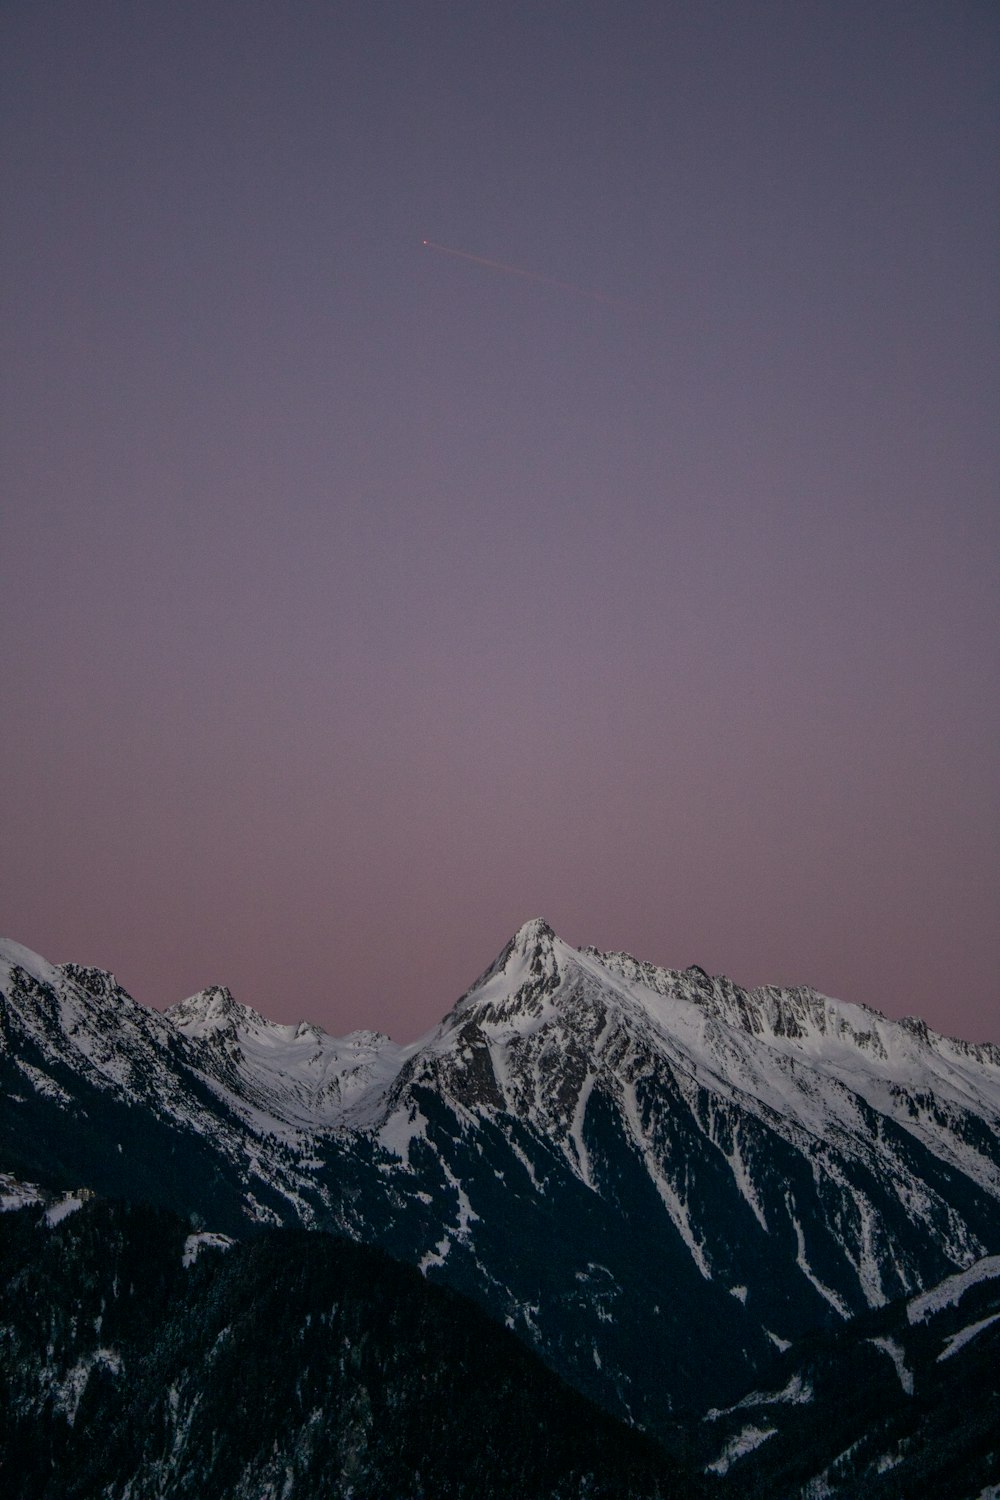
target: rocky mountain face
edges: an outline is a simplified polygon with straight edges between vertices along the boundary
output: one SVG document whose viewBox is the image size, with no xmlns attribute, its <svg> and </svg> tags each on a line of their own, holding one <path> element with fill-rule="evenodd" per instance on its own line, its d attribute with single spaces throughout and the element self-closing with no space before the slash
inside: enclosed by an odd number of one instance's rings
<svg viewBox="0 0 1000 1500">
<path fill-rule="evenodd" d="M 956 1041 L 804 989 L 747 991 L 698 969 L 662 970 L 624 955 L 572 949 L 539 920 L 527 924 L 431 1034 L 404 1048 L 371 1031 L 336 1040 L 313 1026 L 277 1027 L 215 988 L 159 1015 L 136 1004 L 103 972 L 51 965 L 8 943 L 0 970 L 0 1169 L 53 1188 L 80 1187 L 166 1206 L 234 1236 L 267 1224 L 329 1229 L 383 1249 L 476 1300 L 575 1386 L 613 1413 L 664 1436 L 686 1415 L 731 1406 L 753 1385 L 773 1390 L 786 1346 L 917 1293 L 985 1256 L 1000 1254 L 1000 1050 Z"/>
</svg>

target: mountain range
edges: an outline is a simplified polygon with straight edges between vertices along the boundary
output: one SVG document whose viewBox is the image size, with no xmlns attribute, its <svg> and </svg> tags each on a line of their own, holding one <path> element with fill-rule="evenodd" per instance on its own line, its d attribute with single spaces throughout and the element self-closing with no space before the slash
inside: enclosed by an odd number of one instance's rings
<svg viewBox="0 0 1000 1500">
<path fill-rule="evenodd" d="M 370 1030 L 335 1039 L 310 1023 L 281 1027 L 238 1003 L 224 987 L 208 989 L 161 1014 L 136 1003 L 105 971 L 48 962 L 11 942 L 0 946 L 0 1168 L 9 1175 L 11 1202 L 78 1191 L 153 1205 L 182 1216 L 193 1229 L 245 1240 L 292 1228 L 332 1234 L 384 1252 L 472 1301 L 602 1411 L 690 1458 L 715 1486 L 762 1485 L 761 1494 L 833 1493 L 852 1465 L 823 1445 L 833 1428 L 817 1416 L 864 1327 L 863 1358 L 892 1363 L 877 1340 L 905 1350 L 895 1323 L 921 1294 L 1000 1255 L 1000 1049 L 937 1036 L 918 1020 L 897 1021 L 805 988 L 748 990 L 696 967 L 666 971 L 623 954 L 572 948 L 539 919 L 525 924 L 435 1029 L 406 1047 Z M 900 1412 L 935 1382 L 895 1379 L 896 1445 L 912 1441 Z M 986 1324 L 945 1372 L 952 1382 L 994 1335 Z M 872 1473 L 906 1472 L 886 1448 L 870 1455 Z M 810 1471 L 774 1464 L 790 1443 Z M 811 1398 L 746 1405 L 790 1387 Z M 802 1363 L 822 1346 L 824 1381 Z"/>
</svg>

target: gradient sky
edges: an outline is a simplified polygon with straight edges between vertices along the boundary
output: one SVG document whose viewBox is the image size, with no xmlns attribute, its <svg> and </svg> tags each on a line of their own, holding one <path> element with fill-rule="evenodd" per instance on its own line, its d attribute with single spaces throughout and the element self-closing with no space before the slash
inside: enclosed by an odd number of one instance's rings
<svg viewBox="0 0 1000 1500">
<path fill-rule="evenodd" d="M 985 0 L 430 2 L 426 0 L 5 0 L 0 10 L 0 105 L 3 303 L 0 606 L 4 722 L 0 930 L 48 956 L 110 967 L 139 999 L 164 1006 L 214 981 L 278 1020 L 313 1019 L 336 1033 L 371 1024 L 405 1041 L 435 1023 L 526 917 L 543 914 L 564 938 L 755 982 L 803 983 L 974 1039 L 999 1037 L 1000 454 L 998 328 L 1000 11 Z M 553 279 L 533 281 L 424 247 L 425 239 Z"/>
</svg>

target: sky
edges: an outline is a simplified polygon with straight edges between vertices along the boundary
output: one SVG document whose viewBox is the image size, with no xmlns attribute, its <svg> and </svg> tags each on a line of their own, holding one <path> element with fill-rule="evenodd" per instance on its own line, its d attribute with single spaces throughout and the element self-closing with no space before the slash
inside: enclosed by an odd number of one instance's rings
<svg viewBox="0 0 1000 1500">
<path fill-rule="evenodd" d="M 526 918 L 543 915 L 564 939 L 756 983 L 803 984 L 971 1039 L 1000 1039 L 1000 588 L 999 258 L 1000 12 L 985 0 L 724 0 L 503 0 L 44 0 L 6 0 L 0 10 L 0 322 L 0 651 L 2 659 L 0 930 L 48 957 L 108 967 L 138 999 L 162 1007 L 215 982 L 274 1019 L 415 1037 L 439 1020 Z"/>
</svg>

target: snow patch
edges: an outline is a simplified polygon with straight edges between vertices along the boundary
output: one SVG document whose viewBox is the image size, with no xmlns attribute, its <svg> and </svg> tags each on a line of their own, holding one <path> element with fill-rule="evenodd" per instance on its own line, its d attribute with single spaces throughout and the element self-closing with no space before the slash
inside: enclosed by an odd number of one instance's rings
<svg viewBox="0 0 1000 1500">
<path fill-rule="evenodd" d="M 886 1337 L 872 1337 L 867 1341 L 887 1355 L 893 1363 L 903 1391 L 908 1395 L 912 1395 L 914 1391 L 914 1379 L 913 1374 L 906 1363 L 904 1350 L 900 1344 L 894 1340 Z"/>
<path fill-rule="evenodd" d="M 44 1097 L 52 1099 L 64 1106 L 69 1106 L 73 1103 L 70 1095 L 50 1077 L 22 1059 L 14 1058 L 15 1063 L 19 1070 L 31 1084 L 36 1092 Z"/>
<path fill-rule="evenodd" d="M 590 1074 L 585 1079 L 578 1096 L 572 1121 L 569 1130 L 569 1138 L 572 1142 L 575 1153 L 575 1163 L 571 1162 L 580 1178 L 588 1188 L 594 1189 L 589 1153 L 583 1138 L 585 1116 L 587 1107 L 596 1079 L 594 1074 Z"/>
<path fill-rule="evenodd" d="M 821 1282 L 811 1269 L 805 1255 L 805 1244 L 803 1230 L 793 1210 L 790 1200 L 786 1200 L 788 1211 L 795 1231 L 797 1246 L 796 1261 L 801 1271 L 820 1294 L 845 1321 L 851 1314 L 838 1294 Z"/>
<path fill-rule="evenodd" d="M 425 1276 L 430 1268 L 442 1266 L 450 1251 L 451 1245 L 450 1239 L 445 1235 L 438 1243 L 435 1250 L 427 1252 L 419 1263 L 419 1269 Z"/>
<path fill-rule="evenodd" d="M 705 1421 L 714 1421 L 744 1409 L 778 1404 L 802 1405 L 811 1403 L 814 1398 L 813 1386 L 799 1374 L 795 1374 L 781 1391 L 773 1392 L 752 1392 L 730 1407 L 723 1409 L 712 1408 L 705 1416 Z"/>
<path fill-rule="evenodd" d="M 642 1153 L 648 1171 L 671 1220 L 681 1236 L 702 1276 L 710 1282 L 712 1274 L 702 1245 L 694 1234 L 687 1203 L 676 1187 L 665 1178 L 643 1128 L 634 1084 L 627 1084 L 623 1090 L 623 1109 L 633 1137 Z"/>
<path fill-rule="evenodd" d="M 957 1304 L 967 1289 L 981 1281 L 1000 1277 L 1000 1256 L 994 1255 L 982 1258 L 964 1270 L 945 1279 L 929 1290 L 911 1300 L 907 1308 L 907 1316 L 911 1325 L 924 1321 L 947 1307 Z"/>
<path fill-rule="evenodd" d="M 996 1313 L 965 1328 L 948 1338 L 944 1348 L 937 1358 L 937 1363 L 947 1359 L 964 1347 L 983 1330 L 1000 1320 L 1000 1313 Z"/>
<path fill-rule="evenodd" d="M 114 1375 L 121 1373 L 121 1360 L 117 1351 L 109 1348 L 100 1348 L 82 1359 L 70 1369 L 54 1391 L 54 1408 L 64 1414 L 70 1426 L 74 1425 L 81 1400 L 93 1369 L 100 1365 Z"/>
<path fill-rule="evenodd" d="M 737 1460 L 753 1451 L 779 1430 L 773 1426 L 761 1427 L 749 1425 L 729 1441 L 718 1458 L 707 1466 L 707 1471 L 715 1473 L 721 1476 L 726 1474 L 730 1468 Z"/>
<path fill-rule="evenodd" d="M 66 1194 L 59 1200 L 48 1208 L 44 1216 L 46 1224 L 50 1227 L 54 1227 L 83 1206 L 84 1198 L 75 1194 Z"/>
<path fill-rule="evenodd" d="M 379 1144 L 389 1153 L 408 1166 L 411 1141 L 417 1139 L 426 1138 L 426 1120 L 414 1105 L 410 1109 L 398 1108 L 388 1115 L 378 1132 L 376 1138 Z"/>
<path fill-rule="evenodd" d="M 207 1248 L 226 1250 L 233 1245 L 234 1240 L 227 1235 L 215 1232 L 198 1232 L 188 1236 L 185 1241 L 182 1258 L 182 1266 L 187 1269 L 194 1264 L 202 1249 Z"/>
</svg>

